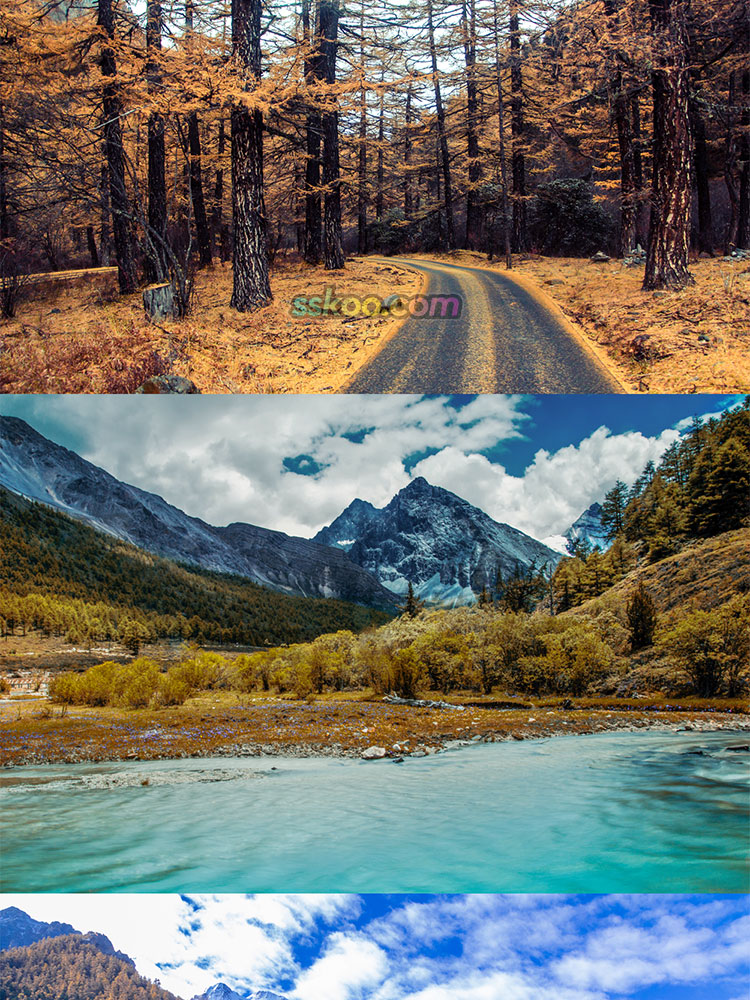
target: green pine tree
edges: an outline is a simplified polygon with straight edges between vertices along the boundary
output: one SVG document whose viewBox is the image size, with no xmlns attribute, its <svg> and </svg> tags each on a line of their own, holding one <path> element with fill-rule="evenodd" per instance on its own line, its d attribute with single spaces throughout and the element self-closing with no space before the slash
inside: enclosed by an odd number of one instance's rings
<svg viewBox="0 0 750 1000">
<path fill-rule="evenodd" d="M 647 647 L 652 644 L 657 621 L 657 615 L 654 603 L 641 581 L 629 602 L 626 610 L 630 633 L 631 650 L 634 652 Z"/>
<path fill-rule="evenodd" d="M 622 532 L 624 523 L 624 514 L 628 498 L 628 489 L 625 483 L 618 480 L 610 491 L 606 494 L 601 511 L 601 523 L 606 533 L 608 540 L 612 541 L 616 536 Z"/>
</svg>

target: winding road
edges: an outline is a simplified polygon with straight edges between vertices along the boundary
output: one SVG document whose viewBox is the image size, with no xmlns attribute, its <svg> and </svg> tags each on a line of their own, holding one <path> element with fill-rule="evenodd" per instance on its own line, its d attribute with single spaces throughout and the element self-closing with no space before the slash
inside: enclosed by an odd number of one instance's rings
<svg viewBox="0 0 750 1000">
<path fill-rule="evenodd" d="M 459 296 L 463 305 L 459 316 L 409 317 L 376 355 L 357 372 L 341 391 L 353 393 L 622 393 L 623 386 L 565 325 L 528 291 L 499 272 L 445 263 L 405 258 L 388 258 L 384 263 L 406 265 L 428 276 L 427 295 Z"/>
</svg>

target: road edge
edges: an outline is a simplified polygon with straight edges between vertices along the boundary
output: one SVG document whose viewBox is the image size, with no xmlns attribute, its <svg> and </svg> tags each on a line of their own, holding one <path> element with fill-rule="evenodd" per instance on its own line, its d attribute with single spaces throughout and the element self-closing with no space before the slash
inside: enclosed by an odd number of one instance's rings
<svg viewBox="0 0 750 1000">
<path fill-rule="evenodd" d="M 626 384 L 616 366 L 606 351 L 589 337 L 585 330 L 568 317 L 558 302 L 538 285 L 533 279 L 510 270 L 499 271 L 492 268 L 479 268 L 490 272 L 501 274 L 517 284 L 553 315 L 573 338 L 602 366 L 621 389 L 622 394 L 641 394 Z"/>
<path fill-rule="evenodd" d="M 364 395 L 360 393 L 351 393 L 349 387 L 358 375 L 367 365 L 400 330 L 404 324 L 410 317 L 408 313 L 401 317 L 395 318 L 389 326 L 386 332 L 378 339 L 377 348 L 355 371 L 349 373 L 348 378 L 334 391 L 338 394 L 349 394 Z M 420 285 L 414 295 L 425 295 L 429 286 L 429 276 L 418 268 L 407 265 L 400 261 L 396 262 L 386 257 L 382 257 L 366 255 L 362 256 L 356 255 L 352 260 L 368 258 L 381 261 L 391 267 L 398 268 L 416 275 L 420 278 Z"/>
<path fill-rule="evenodd" d="M 432 257 L 420 256 L 414 259 L 439 265 L 447 263 L 457 267 L 464 267 L 469 270 L 478 270 L 507 277 L 530 295 L 537 303 L 550 312 L 571 337 L 601 366 L 620 389 L 621 394 L 631 394 L 636 395 L 645 394 L 627 385 L 611 358 L 599 345 L 592 341 L 583 328 L 570 319 L 556 300 L 539 286 L 534 280 L 513 270 L 501 269 L 481 264 L 466 264 L 458 261 L 444 260 Z"/>
</svg>

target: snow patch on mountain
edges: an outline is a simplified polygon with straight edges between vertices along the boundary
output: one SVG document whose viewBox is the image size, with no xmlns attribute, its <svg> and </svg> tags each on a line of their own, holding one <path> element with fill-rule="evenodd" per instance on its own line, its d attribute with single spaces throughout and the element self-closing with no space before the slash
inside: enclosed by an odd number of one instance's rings
<svg viewBox="0 0 750 1000">
<path fill-rule="evenodd" d="M 577 519 L 564 535 L 566 541 L 565 546 L 566 553 L 570 554 L 576 542 L 588 542 L 592 548 L 597 547 L 603 551 L 609 547 L 610 542 L 601 522 L 602 506 L 596 501 Z"/>
<path fill-rule="evenodd" d="M 288 1000 L 280 994 L 264 989 L 255 989 L 249 992 L 238 993 L 223 983 L 218 983 L 211 987 L 204 993 L 199 996 L 194 997 L 193 1000 Z"/>
<path fill-rule="evenodd" d="M 509 525 L 496 522 L 485 513 L 451 492 L 431 485 L 422 477 L 417 477 L 380 510 L 360 499 L 353 501 L 339 517 L 315 536 L 315 540 L 334 545 L 346 541 L 349 557 L 374 575 L 387 588 L 403 598 L 411 582 L 416 596 L 430 604 L 452 606 L 473 603 L 483 587 L 493 589 L 498 571 L 506 575 L 518 567 L 558 563 L 562 554 Z"/>
</svg>

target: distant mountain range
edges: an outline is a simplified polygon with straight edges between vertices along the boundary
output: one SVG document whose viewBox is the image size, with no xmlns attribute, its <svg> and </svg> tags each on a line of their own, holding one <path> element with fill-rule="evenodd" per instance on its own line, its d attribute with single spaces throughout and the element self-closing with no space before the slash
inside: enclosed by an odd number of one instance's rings
<svg viewBox="0 0 750 1000">
<path fill-rule="evenodd" d="M 223 983 L 218 983 L 202 994 L 193 998 L 193 1000 L 288 1000 L 280 994 L 263 989 L 256 990 L 246 993 L 238 993 L 231 989 Z"/>
<path fill-rule="evenodd" d="M 82 934 L 67 923 L 36 921 L 16 906 L 0 910 L 0 995 L 8 1000 L 19 1000 L 24 997 L 40 1000 L 57 1000 L 61 997 L 75 997 L 84 1000 L 110 1000 L 115 996 L 124 1000 L 180 1000 L 138 974 L 130 957 L 116 950 L 105 935 L 94 932 Z M 238 994 L 223 983 L 218 983 L 193 1000 L 288 1000 L 283 995 L 261 988 Z"/>
<path fill-rule="evenodd" d="M 218 528 L 190 516 L 153 494 L 122 482 L 71 451 L 46 439 L 21 419 L 0 416 L 0 483 L 12 491 L 49 505 L 110 534 L 156 554 L 205 569 L 240 575 L 275 590 L 308 597 L 330 597 L 384 609 L 393 607 L 393 595 L 341 551 L 307 540 L 242 522 Z"/>
<path fill-rule="evenodd" d="M 0 417 L 0 483 L 12 492 L 42 502 L 111 535 L 153 553 L 203 569 L 240 575 L 274 590 L 307 597 L 331 597 L 381 609 L 391 609 L 412 583 L 416 594 L 428 603 L 449 606 L 471 603 L 484 586 L 493 588 L 498 571 L 506 575 L 517 567 L 556 565 L 562 554 L 509 525 L 496 522 L 483 511 L 450 492 L 417 477 L 381 509 L 357 498 L 340 515 L 311 540 L 241 522 L 218 528 L 182 512 L 158 496 L 122 482 L 71 451 L 50 441 L 19 418 Z M 595 530 L 594 504 L 569 531 Z"/>
<path fill-rule="evenodd" d="M 562 555 L 509 525 L 496 522 L 481 510 L 447 490 L 430 485 L 423 477 L 413 479 L 382 510 L 357 498 L 332 524 L 317 533 L 315 540 L 345 550 L 350 559 L 368 571 L 390 590 L 404 596 L 411 582 L 418 597 L 432 604 L 457 605 L 471 602 L 484 586 L 493 589 L 498 571 L 505 575 L 518 567 L 556 565 Z"/>
<path fill-rule="evenodd" d="M 68 924 L 56 922 L 47 923 L 35 920 L 17 907 L 8 907 L 0 911 L 0 951 L 32 945 L 47 939 L 75 935 L 85 944 L 91 945 L 104 955 L 115 958 L 134 967 L 132 959 L 123 953 L 115 950 L 111 942 L 105 935 L 93 932 L 83 934 Z"/>
<path fill-rule="evenodd" d="M 16 907 L 8 907 L 0 911 L 0 950 L 30 945 L 39 940 L 76 933 L 80 933 L 72 925 L 56 922 L 49 923 L 35 920 L 23 911 Z"/>
</svg>

